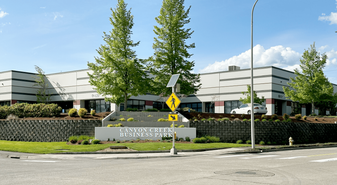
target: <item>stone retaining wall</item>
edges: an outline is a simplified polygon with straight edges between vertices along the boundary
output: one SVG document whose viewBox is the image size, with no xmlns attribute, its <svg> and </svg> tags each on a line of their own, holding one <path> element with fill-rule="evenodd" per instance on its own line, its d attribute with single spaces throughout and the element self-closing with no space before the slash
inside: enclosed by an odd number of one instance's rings
<svg viewBox="0 0 337 185">
<path fill-rule="evenodd" d="M 0 140 L 17 141 L 33 141 L 42 142 L 63 141 L 67 141 L 70 136 L 75 135 L 85 135 L 94 136 L 95 132 L 95 127 L 100 127 L 102 123 L 100 120 L 13 120 L 11 121 L 0 121 Z"/>
<path fill-rule="evenodd" d="M 272 122 L 255 122 L 255 140 L 257 144 L 261 141 L 268 142 L 276 142 L 279 144 L 283 144 L 288 143 L 289 136 L 295 140 L 295 143 L 301 143 L 324 142 L 337 142 L 337 124 L 304 123 Z M 221 140 L 227 142 L 235 142 L 238 140 L 251 140 L 251 126 L 250 122 L 232 121 L 194 121 L 190 123 L 190 127 L 195 127 L 197 131 L 197 137 L 206 136 L 204 135 L 215 136 L 220 137 Z"/>
</svg>

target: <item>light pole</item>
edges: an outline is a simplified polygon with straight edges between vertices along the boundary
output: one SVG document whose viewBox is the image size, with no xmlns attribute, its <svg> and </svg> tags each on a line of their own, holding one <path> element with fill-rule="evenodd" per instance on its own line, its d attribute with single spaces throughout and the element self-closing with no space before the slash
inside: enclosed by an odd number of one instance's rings
<svg viewBox="0 0 337 185">
<path fill-rule="evenodd" d="M 253 150 L 255 147 L 255 138 L 254 121 L 254 98 L 253 81 L 253 14 L 255 6 L 258 1 L 259 0 L 256 0 L 253 6 L 251 14 L 251 142 Z"/>
</svg>

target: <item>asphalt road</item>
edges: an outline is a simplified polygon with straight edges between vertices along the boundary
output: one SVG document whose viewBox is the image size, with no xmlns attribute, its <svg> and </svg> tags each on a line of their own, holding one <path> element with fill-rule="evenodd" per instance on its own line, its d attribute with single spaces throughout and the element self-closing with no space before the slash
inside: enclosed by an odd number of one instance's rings
<svg viewBox="0 0 337 185">
<path fill-rule="evenodd" d="M 333 185 L 337 184 L 337 147 L 330 148 L 308 149 L 258 153 L 228 154 L 223 154 L 220 152 L 207 152 L 200 155 L 181 157 L 152 158 L 144 159 L 122 159 L 90 157 L 58 158 L 15 159 L 0 157 L 0 184 L 3 185 L 26 185 L 35 184 L 33 185 L 60 184 L 68 185 L 87 184 L 94 185 L 98 184 L 102 185 L 109 184 L 128 184 L 181 185 L 200 184 L 204 185 L 213 184 L 243 184 L 247 185 L 268 184 L 302 184 L 306 185 L 315 184 L 329 184 Z"/>
</svg>

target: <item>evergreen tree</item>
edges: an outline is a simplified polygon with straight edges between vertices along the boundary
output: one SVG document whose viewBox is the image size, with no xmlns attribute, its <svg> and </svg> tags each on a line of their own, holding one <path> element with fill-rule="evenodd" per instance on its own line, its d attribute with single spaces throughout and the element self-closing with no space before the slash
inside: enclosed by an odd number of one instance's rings
<svg viewBox="0 0 337 185">
<path fill-rule="evenodd" d="M 37 102 L 40 103 L 49 103 L 50 101 L 50 97 L 51 95 L 49 94 L 48 87 L 49 86 L 47 81 L 47 77 L 46 77 L 44 72 L 40 67 L 36 66 L 35 65 L 35 70 L 38 72 L 37 77 L 35 77 L 35 81 L 36 83 L 32 86 L 37 86 L 38 88 L 36 95 L 37 97 Z"/>
<path fill-rule="evenodd" d="M 119 0 L 116 9 L 111 9 L 112 13 L 112 17 L 110 17 L 110 22 L 113 28 L 108 34 L 104 32 L 103 40 L 106 42 L 97 50 L 99 57 L 95 57 L 96 63 L 88 63 L 88 67 L 94 72 L 92 74 L 88 73 L 91 85 L 95 86 L 95 90 L 100 94 L 105 97 L 105 101 L 109 101 L 118 104 L 124 102 L 124 108 L 127 109 L 127 99 L 134 96 L 145 94 L 147 89 L 147 75 L 142 64 L 142 61 L 137 59 L 135 52 L 131 48 L 139 45 L 139 42 L 134 43 L 131 39 L 133 23 L 133 17 L 131 14 L 131 10 L 126 9 L 127 4 L 123 0 Z"/>
<path fill-rule="evenodd" d="M 167 95 L 172 92 L 170 88 L 165 88 L 172 74 L 180 74 L 180 77 L 178 81 L 181 85 L 181 93 L 187 95 L 195 93 L 200 87 L 200 76 L 191 72 L 194 66 L 194 61 L 187 61 L 192 55 L 187 50 L 195 47 L 194 43 L 190 44 L 186 44 L 186 40 L 190 38 L 193 32 L 190 28 L 183 27 L 191 21 L 188 16 L 191 6 L 186 11 L 184 8 L 184 0 L 163 0 L 162 8 L 161 8 L 159 17 L 154 18 L 160 26 L 154 26 L 154 32 L 157 36 L 154 40 L 153 49 L 155 50 L 154 55 L 149 60 L 149 72 L 155 76 L 152 82 L 152 86 L 154 89 L 155 94 L 162 94 Z"/>
<path fill-rule="evenodd" d="M 249 85 L 247 85 L 247 92 L 242 92 L 243 95 L 248 96 L 245 98 L 240 98 L 240 100 L 243 104 L 250 103 L 251 103 L 251 86 Z M 255 90 L 253 94 L 254 96 L 254 103 L 258 103 L 262 105 L 265 100 L 264 96 L 261 97 L 263 98 L 259 98 L 256 93 Z"/>
<path fill-rule="evenodd" d="M 315 102 L 320 102 L 323 94 L 332 95 L 333 93 L 333 86 L 324 75 L 323 70 L 325 66 L 327 57 L 325 54 L 320 55 L 320 53 L 316 51 L 315 42 L 309 49 L 304 52 L 302 56 L 300 68 L 302 69 L 302 73 L 297 70 L 299 69 L 295 69 L 295 74 L 298 75 L 294 78 L 290 78 L 291 82 L 287 84 L 292 88 L 287 87 L 283 87 L 283 89 L 285 96 L 293 101 L 297 101 L 304 104 L 307 103 L 311 103 L 312 107 L 312 114 L 314 114 L 315 106 Z"/>
</svg>

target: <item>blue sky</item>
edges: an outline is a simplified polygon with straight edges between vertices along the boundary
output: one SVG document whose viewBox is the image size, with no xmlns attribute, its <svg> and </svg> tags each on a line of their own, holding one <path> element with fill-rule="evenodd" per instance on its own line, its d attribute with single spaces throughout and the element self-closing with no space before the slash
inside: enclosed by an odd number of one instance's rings
<svg viewBox="0 0 337 185">
<path fill-rule="evenodd" d="M 83 69 L 87 69 L 87 62 L 94 62 L 94 56 L 98 56 L 96 51 L 103 42 L 102 37 L 103 31 L 107 32 L 112 29 L 109 20 L 111 13 L 110 8 L 115 8 L 117 0 L 98 0 L 94 1 L 82 0 L 67 1 L 63 0 L 54 1 L 36 0 L 28 1 L 24 0 L 0 1 L 0 71 L 14 70 L 35 72 L 34 64 L 38 66 L 44 70 L 46 74 Z M 271 66 L 271 65 L 290 70 L 298 67 L 302 53 L 315 41 L 317 50 L 328 55 L 329 59 L 324 71 L 330 82 L 337 84 L 337 32 L 337 0 L 272 0 L 259 0 L 255 8 L 254 17 L 254 67 Z M 228 65 L 238 65 L 242 69 L 250 67 L 250 34 L 251 8 L 256 0 L 185 0 L 185 7 L 191 6 L 190 16 L 191 21 L 186 27 L 194 30 L 193 37 L 186 42 L 197 44 L 195 48 L 188 51 L 195 55 L 190 59 L 195 61 L 194 73 L 201 73 L 227 70 Z M 140 41 L 140 45 L 134 48 L 138 58 L 149 58 L 153 53 L 152 45 L 154 36 L 153 26 L 158 24 L 154 20 L 159 14 L 162 2 L 161 0 L 125 0 L 134 15 L 133 40 Z"/>
</svg>

